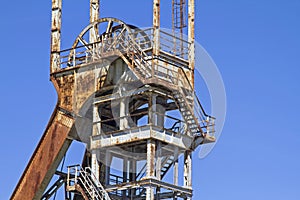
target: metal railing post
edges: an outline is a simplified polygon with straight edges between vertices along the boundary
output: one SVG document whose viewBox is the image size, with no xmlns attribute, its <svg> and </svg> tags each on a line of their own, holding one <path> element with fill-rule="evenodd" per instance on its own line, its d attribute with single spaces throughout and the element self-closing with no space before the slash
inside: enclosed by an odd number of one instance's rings
<svg viewBox="0 0 300 200">
<path fill-rule="evenodd" d="M 76 49 L 74 47 L 73 52 L 73 59 L 72 57 L 73 61 L 73 67 L 77 66 L 76 65 Z"/>
<path fill-rule="evenodd" d="M 77 184 L 77 175 L 78 171 L 77 173 L 77 167 L 75 167 L 75 172 L 74 183 Z"/>
<path fill-rule="evenodd" d="M 70 185 L 70 168 L 68 167 L 67 181 L 67 187 L 71 186 Z"/>
</svg>

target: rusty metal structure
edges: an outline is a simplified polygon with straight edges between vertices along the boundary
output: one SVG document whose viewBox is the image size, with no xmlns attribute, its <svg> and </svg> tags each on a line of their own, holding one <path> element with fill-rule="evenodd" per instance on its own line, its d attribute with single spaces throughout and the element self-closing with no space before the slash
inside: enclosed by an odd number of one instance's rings
<svg viewBox="0 0 300 200">
<path fill-rule="evenodd" d="M 153 0 L 153 24 L 151 28 L 141 29 L 115 18 L 99 18 L 100 0 L 90 0 L 90 24 L 79 34 L 71 48 L 61 51 L 61 34 L 62 0 L 52 0 L 51 50 L 50 69 L 50 78 L 58 93 L 58 102 L 47 127 L 12 195 L 11 200 L 50 199 L 61 186 L 65 185 L 65 199 L 71 200 L 90 199 L 108 200 L 113 199 L 121 200 L 192 199 L 192 153 L 199 145 L 215 141 L 214 134 L 214 118 L 206 114 L 194 91 L 195 40 L 194 33 L 194 0 L 172 0 L 172 32 L 162 30 L 160 26 L 160 0 Z M 67 172 L 56 170 L 74 140 L 87 144 L 87 150 L 80 165 L 69 166 Z M 59 177 L 52 186 L 48 184 L 55 174 Z M 112 163 L 118 161 L 122 169 L 113 169 Z M 187 28 L 188 40 L 182 35 Z"/>
</svg>

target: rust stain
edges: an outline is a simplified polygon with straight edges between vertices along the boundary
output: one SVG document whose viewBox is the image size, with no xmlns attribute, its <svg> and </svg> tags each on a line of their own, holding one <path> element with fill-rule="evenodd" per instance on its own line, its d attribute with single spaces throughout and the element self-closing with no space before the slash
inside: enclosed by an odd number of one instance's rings
<svg viewBox="0 0 300 200">
<path fill-rule="evenodd" d="M 41 198 L 37 195 L 41 195 L 45 188 L 41 188 L 43 182 L 47 181 L 47 176 L 54 166 L 54 161 L 58 156 L 67 138 L 70 128 L 62 125 L 58 123 L 57 118 L 59 114 L 56 110 L 54 116 L 51 121 L 50 119 L 49 125 L 44 134 L 34 153 L 17 186 L 10 200 L 19 200 L 28 199 Z"/>
<path fill-rule="evenodd" d="M 154 162 L 155 152 L 155 147 L 152 143 L 150 146 L 150 153 L 151 157 L 150 164 L 150 175 L 153 176 L 154 174 L 154 166 L 155 162 L 154 164 L 155 160 Z"/>
<path fill-rule="evenodd" d="M 74 70 L 74 73 L 64 75 L 60 74 L 60 68 L 59 64 L 60 58 L 60 46 L 61 40 L 60 36 L 61 24 L 61 6 L 62 0 L 52 0 L 52 17 L 51 54 L 50 58 L 51 72 L 51 79 L 58 93 L 58 102 L 57 107 L 48 125 L 46 130 L 24 172 L 12 196 L 11 200 L 32 199 L 39 199 L 45 189 L 44 186 L 55 167 L 55 161 L 60 154 L 67 140 L 68 135 L 74 122 L 74 118 L 63 116 L 58 110 L 59 107 L 65 109 L 69 112 L 76 112 L 95 91 L 95 82 L 98 89 L 104 86 L 107 76 L 107 71 L 101 72 L 101 76 L 96 78 L 93 70 L 87 71 L 81 74 L 80 72 Z M 153 18 L 154 38 L 153 55 L 158 55 L 160 51 L 159 26 L 160 28 L 160 0 L 154 0 Z M 194 45 L 194 0 L 189 0 L 189 42 Z M 155 154 L 156 148 L 154 143 L 150 143 L 147 149 L 149 151 L 147 156 L 150 156 L 148 168 L 150 175 L 154 177 L 155 169 Z M 190 70 L 185 71 L 192 85 L 194 84 L 194 51 L 193 47 L 189 57 L 189 62 Z M 97 0 L 91 0 L 91 7 L 95 6 L 90 15 L 90 21 L 92 22 L 98 19 L 99 13 L 98 14 L 99 5 Z M 140 139 L 136 136 L 123 141 L 116 139 L 116 144 L 134 142 Z M 135 70 L 134 62 L 130 64 L 128 60 L 123 55 L 119 55 L 128 65 L 131 69 Z M 168 63 L 164 61 L 161 67 L 168 69 Z M 156 79 L 152 78 L 149 82 L 156 82 L 162 84 Z M 158 64 L 157 59 L 153 59 L 153 63 Z M 68 120 L 63 121 L 61 120 L 68 118 Z M 104 168 L 101 164 L 101 171 Z M 180 71 L 179 73 L 184 74 Z"/>
</svg>

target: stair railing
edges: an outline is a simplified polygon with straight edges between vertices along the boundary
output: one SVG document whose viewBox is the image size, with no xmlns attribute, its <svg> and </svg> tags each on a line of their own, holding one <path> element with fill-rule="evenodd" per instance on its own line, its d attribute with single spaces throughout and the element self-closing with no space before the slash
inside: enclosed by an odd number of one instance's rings
<svg viewBox="0 0 300 200">
<path fill-rule="evenodd" d="M 81 50 L 76 52 L 76 49 L 69 49 L 69 50 L 73 56 L 71 59 L 74 66 L 78 63 L 82 64 L 85 62 L 83 58 L 84 56 L 98 54 L 97 58 L 98 57 L 113 52 L 117 51 L 124 55 L 125 54 L 133 63 L 133 67 L 138 74 L 143 80 L 149 78 L 153 75 L 160 80 L 169 82 L 174 85 L 178 86 L 178 90 L 181 94 L 188 108 L 195 115 L 193 116 L 195 123 L 196 121 L 199 129 L 198 133 L 205 137 L 207 133 L 212 137 L 214 137 L 214 124 L 215 118 L 212 117 L 206 114 L 198 99 L 190 82 L 185 72 L 182 67 L 176 67 L 176 70 L 171 68 L 171 69 L 163 66 L 157 65 L 152 67 L 152 63 L 147 59 L 152 56 L 144 52 L 150 48 L 146 47 L 145 43 L 140 42 L 142 38 L 135 38 L 133 37 L 139 33 L 125 29 L 120 32 L 118 36 L 114 38 L 105 38 L 100 42 L 78 47 Z M 188 103 L 185 92 L 186 92 L 194 99 L 193 103 Z M 151 40 L 153 32 L 153 29 L 147 29 L 149 38 Z M 91 53 L 91 46 L 98 49 Z M 172 35 L 168 35 L 167 33 L 160 31 L 168 36 L 172 37 Z M 163 44 L 168 42 L 167 39 Z M 86 62 L 87 62 L 88 58 L 85 58 Z M 187 46 L 187 53 L 189 48 Z M 172 47 L 168 47 L 169 50 Z"/>
<path fill-rule="evenodd" d="M 81 168 L 80 165 L 75 165 L 73 166 L 69 166 L 68 169 L 67 184 L 67 188 L 70 192 L 71 191 L 77 190 L 77 186 L 82 188 L 84 193 L 91 198 L 97 200 L 111 200 L 108 194 L 105 190 L 101 184 L 92 172 L 90 168 L 88 167 L 84 169 Z"/>
</svg>

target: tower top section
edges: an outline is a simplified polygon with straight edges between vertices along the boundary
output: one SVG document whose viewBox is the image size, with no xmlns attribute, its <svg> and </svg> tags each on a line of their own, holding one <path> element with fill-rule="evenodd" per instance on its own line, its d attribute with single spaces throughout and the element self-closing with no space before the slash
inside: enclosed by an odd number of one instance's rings
<svg viewBox="0 0 300 200">
<path fill-rule="evenodd" d="M 195 13 L 194 9 L 195 5 L 195 0 L 168 0 L 172 2 L 172 30 L 166 34 L 161 32 L 161 0 L 153 0 L 153 21 L 151 33 L 149 37 L 151 40 L 153 56 L 159 56 L 162 49 L 165 50 L 177 57 L 182 58 L 186 61 L 187 75 L 192 86 L 194 85 L 194 79 L 195 51 L 195 47 L 194 43 L 195 37 L 194 25 Z M 62 0 L 52 0 L 52 12 L 51 35 L 51 47 L 50 70 L 51 75 L 63 69 L 61 61 L 65 58 L 62 57 L 61 40 L 62 5 Z M 100 11 L 101 9 L 100 0 L 90 0 L 90 24 L 97 22 L 101 18 Z M 102 33 L 96 23 L 89 34 L 89 38 L 83 45 L 99 42 L 99 37 Z M 107 26 L 106 33 L 113 28 L 113 22 Z M 183 33 L 184 33 L 183 29 L 187 29 L 188 39 L 184 39 Z M 170 42 L 169 40 L 173 35 L 173 38 Z"/>
</svg>

